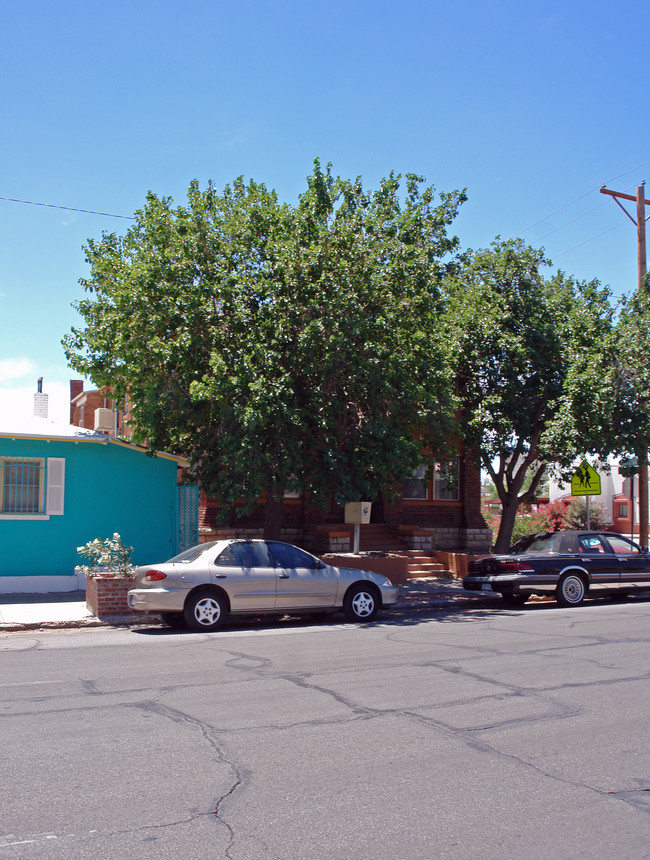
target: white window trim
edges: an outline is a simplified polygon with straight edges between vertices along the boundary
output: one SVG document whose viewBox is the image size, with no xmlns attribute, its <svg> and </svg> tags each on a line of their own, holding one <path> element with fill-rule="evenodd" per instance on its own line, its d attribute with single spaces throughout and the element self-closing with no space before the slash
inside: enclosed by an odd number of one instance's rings
<svg viewBox="0 0 650 860">
<path fill-rule="evenodd" d="M 20 521 L 33 520 L 42 521 L 49 520 L 50 516 L 47 514 L 0 514 L 0 520 Z"/>
</svg>

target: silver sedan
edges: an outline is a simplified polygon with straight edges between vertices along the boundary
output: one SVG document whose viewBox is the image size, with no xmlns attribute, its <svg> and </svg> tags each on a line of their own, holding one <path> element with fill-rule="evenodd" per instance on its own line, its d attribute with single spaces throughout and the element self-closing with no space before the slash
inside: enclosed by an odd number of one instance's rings
<svg viewBox="0 0 650 860">
<path fill-rule="evenodd" d="M 197 545 L 161 564 L 140 566 L 136 570 L 135 586 L 128 594 L 128 604 L 134 612 L 160 614 L 164 622 L 175 627 L 187 626 L 196 631 L 212 631 L 218 629 L 229 614 L 280 614 L 309 612 L 325 615 L 341 609 L 350 622 L 371 622 L 382 607 L 395 604 L 398 591 L 385 576 L 368 571 L 330 566 L 316 557 L 293 545 L 277 541 L 229 539 Z"/>
</svg>

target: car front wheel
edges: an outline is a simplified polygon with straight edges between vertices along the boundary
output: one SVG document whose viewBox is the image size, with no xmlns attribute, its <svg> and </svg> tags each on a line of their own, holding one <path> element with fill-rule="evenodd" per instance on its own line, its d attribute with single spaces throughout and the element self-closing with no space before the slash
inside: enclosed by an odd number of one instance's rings
<svg viewBox="0 0 650 860">
<path fill-rule="evenodd" d="M 577 574 L 567 573 L 562 576 L 558 584 L 555 595 L 558 603 L 563 606 L 577 606 L 583 601 L 586 593 L 586 589 L 585 584 L 581 576 Z"/>
<path fill-rule="evenodd" d="M 356 585 L 349 589 L 345 596 L 343 605 L 344 613 L 348 621 L 355 622 L 365 622 L 373 620 L 377 615 L 379 607 L 379 601 L 376 595 L 372 589 L 363 585 Z"/>
<path fill-rule="evenodd" d="M 223 598 L 217 594 L 204 592 L 193 595 L 187 600 L 184 611 L 185 622 L 192 630 L 204 632 L 211 632 L 221 627 L 227 614 L 227 607 Z"/>
</svg>

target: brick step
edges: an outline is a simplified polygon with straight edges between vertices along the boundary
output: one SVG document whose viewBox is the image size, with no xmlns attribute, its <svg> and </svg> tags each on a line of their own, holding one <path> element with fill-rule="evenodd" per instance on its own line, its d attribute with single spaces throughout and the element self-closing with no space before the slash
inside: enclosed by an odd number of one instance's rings
<svg viewBox="0 0 650 860">
<path fill-rule="evenodd" d="M 446 569 L 443 563 L 435 561 L 415 561 L 407 563 L 407 571 L 413 571 L 417 570 L 424 571 L 431 571 L 433 574 L 439 571 L 443 571 Z"/>
<path fill-rule="evenodd" d="M 359 546 L 361 551 L 379 551 L 402 552 L 406 551 L 406 545 L 393 531 L 382 524 L 368 524 L 361 526 Z"/>
<path fill-rule="evenodd" d="M 441 564 L 440 569 L 434 571 L 417 569 L 415 570 L 407 570 L 407 579 L 430 578 L 453 578 L 454 574 L 450 571 L 446 569 Z"/>
<path fill-rule="evenodd" d="M 388 540 L 376 541 L 368 541 L 360 540 L 359 546 L 361 551 L 369 552 L 374 551 L 379 552 L 383 551 L 388 552 L 402 552 L 404 548 L 404 545 L 398 542 Z"/>
<path fill-rule="evenodd" d="M 434 563 L 439 563 L 438 555 L 437 557 L 434 553 L 425 555 L 421 554 L 413 555 L 408 555 L 406 558 L 409 563 L 425 564 Z"/>
</svg>

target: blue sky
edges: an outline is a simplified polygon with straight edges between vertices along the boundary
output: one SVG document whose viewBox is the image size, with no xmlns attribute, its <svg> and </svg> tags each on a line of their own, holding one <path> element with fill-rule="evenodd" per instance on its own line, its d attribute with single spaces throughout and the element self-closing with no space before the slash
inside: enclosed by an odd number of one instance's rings
<svg viewBox="0 0 650 860">
<path fill-rule="evenodd" d="M 581 279 L 597 278 L 620 294 L 636 288 L 636 229 L 611 199 L 597 192 L 601 184 L 630 193 L 650 174 L 647 59 L 643 47 L 650 22 L 650 6 L 636 2 L 556 0 L 521 2 L 338 2 L 231 2 L 115 0 L 108 5 L 69 0 L 5 0 L 0 13 L 0 86 L 3 129 L 0 144 L 0 408 L 30 412 L 37 377 L 43 376 L 52 417 L 66 417 L 69 378 L 60 338 L 79 320 L 70 304 L 83 295 L 78 281 L 86 272 L 82 246 L 87 238 L 128 228 L 129 221 L 107 215 L 131 216 L 150 190 L 182 203 L 191 179 L 223 185 L 242 174 L 276 189 L 281 199 L 292 203 L 303 189 L 315 157 L 332 162 L 335 172 L 373 187 L 391 171 L 420 173 L 441 192 L 466 187 L 469 197 L 453 227 L 463 247 L 486 247 L 496 236 L 519 236 L 544 249 L 557 267 Z M 12 202 L 8 198 L 109 213 L 103 216 Z"/>
</svg>

